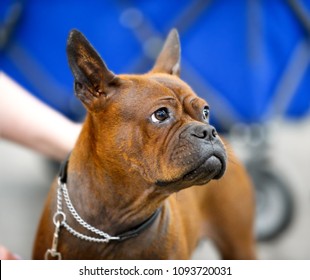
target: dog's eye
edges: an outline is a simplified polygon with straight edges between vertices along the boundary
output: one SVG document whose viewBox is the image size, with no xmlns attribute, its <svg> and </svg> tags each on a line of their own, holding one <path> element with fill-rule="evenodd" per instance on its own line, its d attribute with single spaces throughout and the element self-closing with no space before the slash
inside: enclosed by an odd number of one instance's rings
<svg viewBox="0 0 310 280">
<path fill-rule="evenodd" d="M 169 114 L 168 109 L 163 107 L 164 108 L 161 108 L 156 111 L 152 114 L 151 119 L 153 123 L 157 123 L 162 122 L 169 118 Z"/>
<path fill-rule="evenodd" d="M 206 120 L 208 120 L 210 112 L 209 106 L 205 106 L 203 109 L 203 118 Z"/>
</svg>

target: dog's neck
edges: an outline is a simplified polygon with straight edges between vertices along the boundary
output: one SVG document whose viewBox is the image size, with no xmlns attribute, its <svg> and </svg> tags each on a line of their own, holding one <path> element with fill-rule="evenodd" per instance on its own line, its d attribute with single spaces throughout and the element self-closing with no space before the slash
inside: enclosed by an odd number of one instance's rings
<svg viewBox="0 0 310 280">
<path fill-rule="evenodd" d="M 134 186 L 132 183 L 132 174 L 125 173 L 126 175 L 121 177 L 109 174 L 108 167 L 109 162 L 101 159 L 98 155 L 98 147 L 94 147 L 94 143 L 92 140 L 93 135 L 89 135 L 89 124 L 87 120 L 74 149 L 71 154 L 68 169 L 67 187 L 73 204 L 78 213 L 90 224 L 112 235 L 119 234 L 132 228 L 140 224 L 153 214 L 162 204 L 167 195 L 159 192 L 155 186 L 140 179 L 140 182 L 136 180 Z"/>
</svg>

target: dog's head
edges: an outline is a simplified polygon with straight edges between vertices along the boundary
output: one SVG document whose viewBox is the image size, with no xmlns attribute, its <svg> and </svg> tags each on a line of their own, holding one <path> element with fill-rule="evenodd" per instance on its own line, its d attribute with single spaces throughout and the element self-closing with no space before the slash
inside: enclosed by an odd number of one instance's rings
<svg viewBox="0 0 310 280">
<path fill-rule="evenodd" d="M 194 185 L 204 184 L 211 180 L 220 178 L 224 173 L 226 166 L 226 154 L 224 146 L 214 127 L 209 124 L 209 117 L 210 111 L 208 103 L 197 96 L 189 86 L 179 78 L 180 68 L 180 46 L 177 30 L 171 30 L 151 72 L 141 75 L 116 75 L 108 69 L 104 62 L 83 35 L 75 30 L 70 33 L 67 46 L 67 52 L 70 66 L 75 78 L 74 84 L 77 97 L 82 101 L 88 111 L 87 122 L 87 132 L 95 153 L 102 163 L 106 173 L 112 176 L 127 176 L 139 179 L 165 189 L 180 189 Z"/>
</svg>

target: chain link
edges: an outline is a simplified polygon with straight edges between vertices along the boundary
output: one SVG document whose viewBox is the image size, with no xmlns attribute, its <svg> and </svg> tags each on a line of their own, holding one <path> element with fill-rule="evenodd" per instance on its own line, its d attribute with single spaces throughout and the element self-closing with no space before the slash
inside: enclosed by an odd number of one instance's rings
<svg viewBox="0 0 310 280">
<path fill-rule="evenodd" d="M 112 240 L 119 240 L 121 237 L 115 237 L 108 234 L 90 225 L 81 218 L 75 209 L 73 205 L 69 196 L 67 188 L 65 183 L 62 183 L 59 178 L 58 182 L 57 197 L 57 211 L 55 215 L 60 214 L 64 217 L 60 224 L 65 227 L 69 233 L 76 237 L 87 241 L 101 243 L 106 243 Z M 75 230 L 67 223 L 65 219 L 65 215 L 62 210 L 62 198 L 63 196 L 66 206 L 74 218 L 81 226 L 90 231 L 100 236 L 105 238 L 97 238 L 85 235 Z"/>
</svg>

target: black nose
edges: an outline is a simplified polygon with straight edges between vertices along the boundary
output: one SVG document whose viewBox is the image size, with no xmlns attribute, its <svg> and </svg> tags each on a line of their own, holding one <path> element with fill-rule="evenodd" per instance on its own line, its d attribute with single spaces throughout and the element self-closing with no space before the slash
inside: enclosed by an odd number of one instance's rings
<svg viewBox="0 0 310 280">
<path fill-rule="evenodd" d="M 198 125 L 194 127 L 193 126 L 191 133 L 192 136 L 203 139 L 210 140 L 210 141 L 216 138 L 217 136 L 217 132 L 215 128 L 213 126 L 209 125 Z"/>
</svg>

